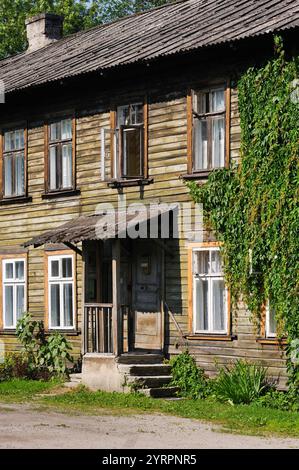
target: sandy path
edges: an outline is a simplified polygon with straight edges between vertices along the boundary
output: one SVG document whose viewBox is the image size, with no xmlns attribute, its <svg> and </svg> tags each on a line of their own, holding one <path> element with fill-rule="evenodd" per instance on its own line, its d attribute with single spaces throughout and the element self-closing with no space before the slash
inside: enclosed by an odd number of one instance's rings
<svg viewBox="0 0 299 470">
<path fill-rule="evenodd" d="M 106 414 L 99 416 L 68 415 L 49 411 L 37 411 L 29 406 L 21 405 L 4 405 L 0 406 L 0 448 L 62 448 L 95 449 L 108 448 L 112 449 L 155 448 L 165 449 L 170 448 L 200 449 L 223 448 L 299 448 L 299 439 L 266 438 L 236 435 L 220 432 L 218 427 L 194 420 L 168 416 L 157 415 L 111 416 Z"/>
</svg>

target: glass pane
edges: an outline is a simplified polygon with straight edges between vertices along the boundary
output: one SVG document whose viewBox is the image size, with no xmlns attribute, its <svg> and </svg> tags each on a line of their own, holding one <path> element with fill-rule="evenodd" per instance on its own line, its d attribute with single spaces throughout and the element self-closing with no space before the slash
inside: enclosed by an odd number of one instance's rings
<svg viewBox="0 0 299 470">
<path fill-rule="evenodd" d="M 53 327 L 59 327 L 60 325 L 60 288 L 59 284 L 53 284 L 51 285 L 50 286 L 50 303 L 51 307 L 50 311 L 51 325 Z"/>
<path fill-rule="evenodd" d="M 64 303 L 63 308 L 64 306 L 64 327 L 68 327 L 73 325 L 73 288 L 72 284 L 64 284 L 63 289 Z"/>
<path fill-rule="evenodd" d="M 4 135 L 4 149 L 5 151 L 9 151 L 12 150 L 11 145 L 11 132 L 6 132 Z"/>
<path fill-rule="evenodd" d="M 212 292 L 212 296 L 213 308 L 212 306 L 213 314 L 213 331 L 225 331 L 225 319 L 226 299 L 226 295 L 225 288 L 223 280 L 212 280 L 213 291 Z"/>
<path fill-rule="evenodd" d="M 58 175 L 58 167 L 57 163 L 58 157 L 58 147 L 56 146 L 51 146 L 50 149 L 50 159 L 49 163 L 50 177 L 50 189 L 52 190 L 57 189 L 59 188 Z"/>
<path fill-rule="evenodd" d="M 5 277 L 6 281 L 8 279 L 13 279 L 13 263 L 5 263 Z"/>
<path fill-rule="evenodd" d="M 207 121 L 203 120 L 195 119 L 194 124 L 194 169 L 197 170 L 207 169 L 208 167 L 208 125 Z"/>
<path fill-rule="evenodd" d="M 24 280 L 24 261 L 16 261 L 15 266 L 15 279 L 18 280 Z"/>
<path fill-rule="evenodd" d="M 196 330 L 204 331 L 209 329 L 208 318 L 208 281 L 200 278 L 195 278 L 195 304 L 196 326 Z"/>
<path fill-rule="evenodd" d="M 214 118 L 212 121 L 212 167 L 214 168 L 223 167 L 225 164 L 224 149 L 225 135 L 224 133 L 225 123 L 224 116 L 220 118 Z"/>
<path fill-rule="evenodd" d="M 14 140 L 15 144 L 14 146 L 16 150 L 19 150 L 24 148 L 24 131 L 22 130 L 16 130 L 14 133 Z"/>
<path fill-rule="evenodd" d="M 131 115 L 130 124 L 134 125 L 135 124 L 142 124 L 143 122 L 143 108 L 142 104 L 136 104 L 131 106 Z"/>
<path fill-rule="evenodd" d="M 72 278 L 72 258 L 63 258 L 62 261 L 62 277 L 65 278 Z"/>
<path fill-rule="evenodd" d="M 62 170 L 63 188 L 68 188 L 72 187 L 72 144 L 62 145 Z"/>
<path fill-rule="evenodd" d="M 13 189 L 12 172 L 12 168 L 13 160 L 11 156 L 6 156 L 4 159 L 4 195 L 7 196 L 12 196 L 13 194 Z"/>
<path fill-rule="evenodd" d="M 192 271 L 196 274 L 201 274 L 199 275 L 208 274 L 209 272 L 209 251 L 195 251 L 193 257 L 194 255 L 194 268 L 193 266 L 194 271 Z"/>
<path fill-rule="evenodd" d="M 5 292 L 4 290 L 5 298 L 4 310 L 5 320 L 5 325 L 6 327 L 10 327 L 14 326 L 13 313 L 13 286 L 5 286 Z"/>
<path fill-rule="evenodd" d="M 17 285 L 16 288 L 16 318 L 17 320 L 23 315 L 25 310 L 24 295 L 24 285 Z"/>
<path fill-rule="evenodd" d="M 51 124 L 50 125 L 50 141 L 60 140 L 60 122 L 56 122 Z"/>
<path fill-rule="evenodd" d="M 25 175 L 24 174 L 24 155 L 25 154 L 21 153 L 15 156 L 15 194 L 18 195 L 23 195 L 25 187 L 24 186 Z"/>
<path fill-rule="evenodd" d="M 222 273 L 222 268 L 220 252 L 215 250 L 211 250 L 211 259 L 210 272 L 214 274 L 217 273 L 219 274 Z"/>
<path fill-rule="evenodd" d="M 119 106 L 117 112 L 117 117 L 118 127 L 122 126 L 123 125 L 129 125 L 130 123 L 130 113 L 129 106 Z"/>
<path fill-rule="evenodd" d="M 64 140 L 71 139 L 72 137 L 72 121 L 71 119 L 68 119 L 61 121 L 61 139 Z"/>
<path fill-rule="evenodd" d="M 209 92 L 201 92 L 197 93 L 195 101 L 195 111 L 200 114 L 208 113 L 209 111 Z"/>
<path fill-rule="evenodd" d="M 211 109 L 212 107 L 211 112 L 217 112 L 224 111 L 225 107 L 225 101 L 224 96 L 225 94 L 224 89 L 219 89 L 221 90 L 215 90 L 211 92 L 211 105 L 212 103 Z"/>
<path fill-rule="evenodd" d="M 51 277 L 59 277 L 59 262 L 58 260 L 55 260 L 51 261 Z"/>
<path fill-rule="evenodd" d="M 142 176 L 142 140 L 141 136 L 142 134 L 141 129 L 132 128 L 134 129 L 126 129 L 123 131 L 124 159 L 123 166 L 124 164 L 123 172 L 125 176 Z"/>
<path fill-rule="evenodd" d="M 273 308 L 269 307 L 268 316 L 269 314 L 268 325 L 268 335 L 276 336 L 276 331 L 277 325 L 276 327 L 275 311 Z"/>
</svg>

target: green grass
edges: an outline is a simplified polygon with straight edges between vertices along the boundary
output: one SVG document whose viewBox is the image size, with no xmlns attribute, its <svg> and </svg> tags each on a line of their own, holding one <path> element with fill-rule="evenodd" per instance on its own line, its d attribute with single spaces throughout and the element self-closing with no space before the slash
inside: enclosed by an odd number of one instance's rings
<svg viewBox="0 0 299 470">
<path fill-rule="evenodd" d="M 82 387 L 69 391 L 63 391 L 60 386 L 58 395 L 39 396 L 39 394 L 53 391 L 58 384 L 57 382 L 43 382 L 24 380 L 14 380 L 0 383 L 0 403 L 15 402 L 31 402 L 45 409 L 59 411 L 71 414 L 114 414 L 119 415 L 149 413 L 159 413 L 205 421 L 221 425 L 223 430 L 236 433 L 266 436 L 273 435 L 299 437 L 299 413 L 283 411 L 258 407 L 254 405 L 233 405 L 221 403 L 211 400 L 185 400 L 172 401 L 153 399 L 137 394 L 128 394 L 101 392 L 91 392 Z"/>
</svg>

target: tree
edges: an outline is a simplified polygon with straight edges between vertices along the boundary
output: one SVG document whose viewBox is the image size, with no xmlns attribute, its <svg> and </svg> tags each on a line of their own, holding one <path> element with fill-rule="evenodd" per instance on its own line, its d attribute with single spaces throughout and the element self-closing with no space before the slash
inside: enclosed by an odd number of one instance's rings
<svg viewBox="0 0 299 470">
<path fill-rule="evenodd" d="M 96 25 L 112 21 L 123 16 L 143 11 L 147 9 L 168 3 L 172 0 L 136 0 L 132 1 L 126 0 L 1 0 L 0 7 L 0 59 L 23 51 L 27 48 L 25 23 L 25 19 L 31 16 L 39 13 L 50 12 L 64 15 L 64 36 Z"/>
</svg>

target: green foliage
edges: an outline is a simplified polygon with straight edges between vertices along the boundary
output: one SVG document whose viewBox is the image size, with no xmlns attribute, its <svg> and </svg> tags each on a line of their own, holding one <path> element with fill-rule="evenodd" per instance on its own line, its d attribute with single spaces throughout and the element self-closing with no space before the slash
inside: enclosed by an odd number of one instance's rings
<svg viewBox="0 0 299 470">
<path fill-rule="evenodd" d="M 205 376 L 203 370 L 197 367 L 195 360 L 186 349 L 186 351 L 170 359 L 170 364 L 172 368 L 172 380 L 169 386 L 174 386 L 179 387 L 179 395 L 184 397 L 193 398 L 203 398 L 207 396 L 209 392 L 208 380 Z"/>
<path fill-rule="evenodd" d="M 21 52 L 26 49 L 26 42 L 25 19 L 35 14 L 47 12 L 61 14 L 64 16 L 64 36 L 97 25 L 112 21 L 126 15 L 146 10 L 146 9 L 162 5 L 169 2 L 166 0 L 136 0 L 132 1 L 124 0 L 16 0 L 12 1 L 8 0 L 1 0 L 0 5 L 0 59 L 16 53 Z"/>
<path fill-rule="evenodd" d="M 243 360 L 237 360 L 235 364 L 231 367 L 225 367 L 220 369 L 219 375 L 214 384 L 214 394 L 218 400 L 230 402 L 234 404 L 249 404 L 264 394 L 270 388 L 266 378 L 267 369 L 258 364 L 251 364 Z"/>
<path fill-rule="evenodd" d="M 9 380 L 15 378 L 28 377 L 29 365 L 28 357 L 26 353 L 9 353 L 6 354 L 2 363 L 0 363 L 0 382 Z"/>
<path fill-rule="evenodd" d="M 267 408 L 277 409 L 285 411 L 299 412 L 299 396 L 298 391 L 292 389 L 287 392 L 284 392 L 276 390 L 272 390 L 268 391 L 265 395 L 258 398 L 255 403 L 259 406 Z"/>
<path fill-rule="evenodd" d="M 275 38 L 275 56 L 262 67 L 250 68 L 243 74 L 238 84 L 238 92 L 241 128 L 241 160 L 239 166 L 212 172 L 206 184 L 199 186 L 193 182 L 187 183 L 194 200 L 203 204 L 205 220 L 209 228 L 214 230 L 219 240 L 223 242 L 222 252 L 226 280 L 235 305 L 241 295 L 252 313 L 253 319 L 258 325 L 263 304 L 270 298 L 271 304 L 275 310 L 279 337 L 286 333 L 290 343 L 299 337 L 299 198 L 299 102 L 294 98 L 298 92 L 299 61 L 297 57 L 287 60 L 283 48 L 281 38 Z M 298 365 L 293 361 L 287 360 L 291 381 L 299 386 Z"/>
<path fill-rule="evenodd" d="M 29 313 L 25 313 L 18 321 L 16 330 L 18 339 L 21 343 L 28 358 L 28 367 L 33 375 L 39 371 L 43 371 L 47 374 L 63 375 L 68 374 L 67 362 L 74 362 L 70 354 L 71 346 L 64 336 L 56 332 L 46 337 L 43 322 L 39 321 L 34 321 Z"/>
</svg>

